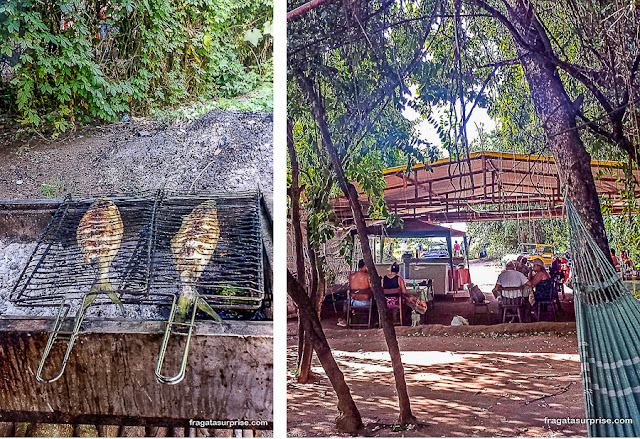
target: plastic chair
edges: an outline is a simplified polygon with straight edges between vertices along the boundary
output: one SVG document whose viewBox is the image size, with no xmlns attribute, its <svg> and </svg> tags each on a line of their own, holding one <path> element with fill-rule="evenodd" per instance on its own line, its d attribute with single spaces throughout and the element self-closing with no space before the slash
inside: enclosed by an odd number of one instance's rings
<svg viewBox="0 0 640 439">
<path fill-rule="evenodd" d="M 469 298 L 470 302 L 474 305 L 474 311 L 472 319 L 472 324 L 476 324 L 477 316 L 482 314 L 486 315 L 487 324 L 491 324 L 491 317 L 489 307 L 490 301 L 486 299 L 486 298 L 483 292 L 482 296 L 473 294 L 470 288 L 470 284 L 465 284 L 463 288 L 469 294 Z"/>
<path fill-rule="evenodd" d="M 564 278 L 563 274 L 552 276 L 553 283 L 552 294 L 552 298 L 555 304 L 558 308 L 558 310 L 561 310 L 561 303 L 559 298 L 560 292 L 563 292 L 563 299 L 564 297 L 564 290 L 563 286 L 564 282 Z"/>
<path fill-rule="evenodd" d="M 394 288 L 392 289 L 384 289 L 385 298 L 396 298 L 398 299 L 396 303 L 390 305 L 390 301 L 387 299 L 387 307 L 389 311 L 393 313 L 394 317 L 393 322 L 394 325 L 398 324 L 402 327 L 402 295 L 399 289 Z M 379 325 L 381 328 L 382 319 L 379 319 Z M 397 311 L 398 318 L 396 321 L 395 317 Z"/>
<path fill-rule="evenodd" d="M 540 314 L 543 306 L 546 308 L 550 304 L 553 315 L 554 320 L 556 320 L 556 311 L 555 307 L 556 305 L 554 297 L 554 280 L 550 278 L 545 280 L 541 281 L 536 285 L 534 294 L 536 311 L 535 312 L 535 316 L 536 320 L 540 321 Z"/>
<path fill-rule="evenodd" d="M 523 286 L 519 287 L 501 287 L 500 291 L 502 299 L 500 303 L 500 311 L 502 324 L 506 322 L 507 317 L 510 317 L 512 322 L 517 317 L 522 324 L 523 320 L 523 310 L 525 298 L 522 297 L 523 293 Z"/>
<path fill-rule="evenodd" d="M 474 307 L 474 313 L 472 319 L 472 324 L 476 325 L 476 320 L 478 315 L 482 315 L 482 314 L 486 315 L 487 324 L 491 324 L 491 314 L 489 308 L 490 301 L 485 299 L 485 300 L 481 302 L 477 302 L 472 299 L 470 299 Z M 480 313 L 479 310 L 484 310 Z"/>
<path fill-rule="evenodd" d="M 352 291 L 350 289 L 347 296 L 346 327 L 349 328 L 371 328 L 372 319 L 373 301 L 372 297 L 368 305 L 352 305 L 351 295 L 358 292 L 359 290 Z M 366 317 L 367 321 L 366 323 L 353 323 L 352 318 L 359 314 Z"/>
</svg>

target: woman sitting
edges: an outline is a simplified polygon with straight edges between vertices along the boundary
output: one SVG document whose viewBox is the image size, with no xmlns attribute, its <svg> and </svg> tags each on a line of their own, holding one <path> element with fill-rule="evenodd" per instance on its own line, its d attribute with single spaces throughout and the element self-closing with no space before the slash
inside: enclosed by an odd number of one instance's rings
<svg viewBox="0 0 640 439">
<path fill-rule="evenodd" d="M 402 321 L 403 325 L 408 325 L 410 321 L 411 308 L 409 307 L 404 299 L 400 300 L 400 296 L 406 296 L 406 288 L 404 280 L 399 274 L 399 265 L 395 262 L 391 265 L 390 274 L 385 275 L 382 279 L 382 286 L 384 290 L 388 306 L 398 308 L 401 301 L 402 305 L 402 309 L 400 311 L 402 314 Z"/>
<path fill-rule="evenodd" d="M 530 294 L 530 302 L 532 305 L 535 304 L 536 299 L 543 300 L 548 300 L 546 288 L 545 288 L 544 295 L 546 297 L 540 297 L 540 293 L 544 293 L 538 289 L 540 288 L 535 288 L 542 282 L 545 287 L 547 283 L 546 281 L 551 279 L 551 277 L 544 267 L 544 263 L 539 257 L 531 261 L 533 267 L 527 284 L 536 289 Z"/>
<path fill-rule="evenodd" d="M 383 277 L 382 285 L 384 290 L 390 290 L 394 289 L 401 293 L 406 294 L 406 289 L 405 284 L 403 278 L 399 274 L 399 266 L 395 261 L 390 268 L 391 272 Z"/>
</svg>

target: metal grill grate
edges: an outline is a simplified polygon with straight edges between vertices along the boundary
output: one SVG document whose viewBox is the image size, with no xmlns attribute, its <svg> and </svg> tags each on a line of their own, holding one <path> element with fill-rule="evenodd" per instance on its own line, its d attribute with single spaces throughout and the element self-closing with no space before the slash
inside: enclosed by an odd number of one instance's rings
<svg viewBox="0 0 640 439">
<path fill-rule="evenodd" d="M 76 235 L 81 219 L 95 199 L 83 199 L 73 200 L 69 194 L 58 209 L 44 232 L 13 290 L 11 298 L 17 305 L 34 306 L 59 306 L 64 300 L 82 299 L 90 290 L 97 278 L 96 267 L 86 262 L 78 244 Z M 147 280 L 140 270 L 132 270 L 133 265 L 140 262 L 132 259 L 137 247 L 148 245 L 148 238 L 154 206 L 154 197 L 108 197 L 117 206 L 124 225 L 120 247 L 110 267 L 108 276 L 116 290 L 120 290 L 126 279 L 129 288 L 133 288 L 140 292 L 146 291 Z"/>
<path fill-rule="evenodd" d="M 186 196 L 166 194 L 161 201 L 153 227 L 153 248 L 149 284 L 149 295 L 144 299 L 148 302 L 166 303 L 166 297 L 155 293 L 177 293 L 183 287 L 175 265 L 175 259 L 171 249 L 171 241 L 180 229 L 183 219 L 202 203 L 212 200 L 216 201 L 217 219 L 220 236 L 210 261 L 195 285 L 199 293 L 213 308 L 226 309 L 255 309 L 260 307 L 263 296 L 261 227 L 259 213 L 259 199 L 256 194 L 244 196 Z M 125 284 L 125 290 L 133 292 L 122 297 L 125 302 L 136 300 L 135 276 L 133 285 Z M 144 248 L 140 248 L 140 259 L 145 259 Z"/>
<path fill-rule="evenodd" d="M 121 302 L 125 305 L 171 306 L 156 368 L 156 376 L 160 382 L 171 384 L 179 383 L 185 376 L 189 343 L 195 329 L 196 309 L 204 301 L 214 309 L 259 309 L 264 298 L 263 246 L 260 213 L 260 197 L 258 193 L 188 195 L 159 191 L 152 195 L 103 197 L 99 199 L 73 199 L 70 195 L 65 198 L 44 232 L 12 292 L 11 298 L 17 305 L 58 307 L 58 313 L 36 375 L 38 381 L 51 382 L 61 377 L 82 324 L 87 306 L 112 305 L 112 300 L 100 286 L 110 284 Z M 162 370 L 171 334 L 186 338 L 181 356 L 182 360 L 178 373 L 171 377 L 163 375 Z M 42 377 L 44 367 L 55 342 L 68 342 L 58 374 L 48 379 Z M 182 259 L 182 273 L 194 271 L 199 274 L 181 278 L 178 269 L 180 263 L 172 248 L 172 240 L 180 235 L 191 244 L 186 245 L 188 255 Z M 194 294 L 188 319 L 176 317 L 178 298 L 185 288 Z M 110 264 L 107 269 L 103 258 L 86 258 L 88 247 L 108 250 Z M 78 307 L 72 331 L 63 330 L 63 324 L 73 305 Z M 212 231 L 207 245 L 198 246 L 207 240 L 206 233 L 180 233 L 184 230 L 196 230 L 198 225 Z M 97 232 L 102 227 L 110 227 L 111 233 Z M 99 205 L 100 215 L 91 215 Z M 206 215 L 195 215 L 204 211 Z"/>
<path fill-rule="evenodd" d="M 109 278 L 123 304 L 171 305 L 172 295 L 179 294 L 182 287 L 170 247 L 170 242 L 180 228 L 183 218 L 204 201 L 215 200 L 220 236 L 213 254 L 203 273 L 194 285 L 199 294 L 215 309 L 258 309 L 264 297 L 261 229 L 259 213 L 259 197 L 257 193 L 233 194 L 182 195 L 175 193 L 159 192 L 150 196 L 128 197 L 108 197 L 117 206 L 121 216 L 124 232 L 120 247 L 109 269 Z M 76 238 L 76 233 L 81 219 L 95 199 L 73 199 L 68 195 L 57 211 L 35 249 L 12 293 L 12 299 L 17 305 L 34 306 L 60 306 L 64 300 L 81 299 L 89 293 L 97 278 L 97 268 L 85 261 Z M 100 305 L 112 303 L 107 297 L 99 297 L 94 304 Z"/>
</svg>

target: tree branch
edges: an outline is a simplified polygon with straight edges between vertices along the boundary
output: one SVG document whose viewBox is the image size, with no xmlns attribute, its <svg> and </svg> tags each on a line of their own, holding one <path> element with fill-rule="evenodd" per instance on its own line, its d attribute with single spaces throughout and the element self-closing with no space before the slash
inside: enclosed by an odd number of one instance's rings
<svg viewBox="0 0 640 439">
<path fill-rule="evenodd" d="M 403 425 L 417 422 L 412 413 L 404 375 L 404 371 L 394 327 L 389 314 L 385 297 L 381 285 L 380 279 L 374 263 L 366 229 L 366 223 L 358 197 L 357 191 L 353 184 L 349 182 L 345 175 L 338 152 L 332 140 L 326 118 L 326 112 L 321 102 L 311 79 L 298 69 L 296 74 L 300 87 L 305 94 L 311 108 L 311 112 L 315 120 L 322 137 L 322 142 L 328 153 L 339 185 L 344 194 L 348 199 L 356 226 L 366 266 L 368 270 L 372 292 L 382 318 L 383 332 L 391 358 L 400 410 L 399 423 Z"/>
<path fill-rule="evenodd" d="M 485 64 L 477 67 L 477 69 L 483 69 L 491 67 L 497 70 L 498 68 L 506 66 L 519 65 L 521 64 L 521 59 L 519 56 L 518 58 L 499 61 L 498 61 L 494 63 Z"/>
<path fill-rule="evenodd" d="M 287 18 L 286 16 L 287 21 L 291 21 L 295 20 L 299 18 L 310 10 L 316 8 L 330 0 L 313 0 L 287 13 Z"/>
<path fill-rule="evenodd" d="M 331 349 L 327 341 L 318 316 L 314 310 L 311 300 L 302 287 L 291 273 L 287 270 L 287 292 L 298 308 L 302 323 L 318 356 L 318 358 L 338 397 L 338 409 L 341 413 L 336 420 L 336 426 L 343 431 L 355 433 L 364 427 L 359 413 L 343 375 L 332 354 Z"/>
<path fill-rule="evenodd" d="M 518 32 L 513 24 L 507 17 L 489 4 L 482 0 L 463 0 L 466 2 L 470 2 L 480 7 L 489 13 L 493 17 L 498 19 L 509 31 L 518 44 L 519 44 L 524 48 L 530 51 L 534 51 L 536 49 L 526 42 L 520 33 Z"/>
</svg>

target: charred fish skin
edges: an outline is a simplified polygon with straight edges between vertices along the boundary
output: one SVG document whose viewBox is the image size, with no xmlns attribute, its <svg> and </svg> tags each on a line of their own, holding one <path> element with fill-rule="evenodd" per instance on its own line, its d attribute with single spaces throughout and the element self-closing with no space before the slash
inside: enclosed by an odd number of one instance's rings
<svg viewBox="0 0 640 439">
<path fill-rule="evenodd" d="M 175 319 L 180 322 L 184 322 L 189 308 L 196 300 L 196 293 L 195 284 L 199 279 L 214 254 L 218 242 L 220 238 L 220 231 L 217 213 L 217 206 L 215 200 L 209 200 L 200 204 L 182 219 L 181 227 L 171 241 L 171 249 L 176 269 L 179 275 L 182 288 L 178 301 L 178 307 Z M 217 319 L 220 318 L 201 298 L 196 305 Z"/>
<path fill-rule="evenodd" d="M 85 263 L 96 266 L 98 277 L 90 292 L 94 293 L 105 292 L 115 304 L 119 306 L 124 313 L 123 305 L 115 294 L 109 279 L 109 270 L 112 263 L 120 249 L 124 233 L 124 227 L 118 207 L 112 200 L 103 197 L 93 202 L 81 219 L 76 232 L 77 242 Z M 85 301 L 85 308 L 95 299 L 96 294 L 90 294 Z"/>
</svg>

